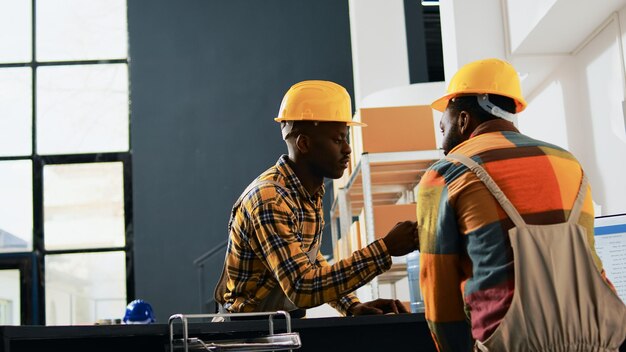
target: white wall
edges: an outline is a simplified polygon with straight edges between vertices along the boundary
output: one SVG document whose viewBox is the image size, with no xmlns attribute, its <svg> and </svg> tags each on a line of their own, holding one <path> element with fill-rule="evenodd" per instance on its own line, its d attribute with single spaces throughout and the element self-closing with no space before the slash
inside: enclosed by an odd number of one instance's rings
<svg viewBox="0 0 626 352">
<path fill-rule="evenodd" d="M 508 9 L 508 16 L 503 16 L 511 24 L 507 27 L 509 35 L 510 51 L 515 54 L 532 55 L 538 55 L 566 53 L 570 53 L 612 12 L 616 11 L 624 5 L 624 0 L 604 0 L 600 1 L 578 0 L 503 0 L 502 4 Z"/>
<path fill-rule="evenodd" d="M 469 1 L 449 0 L 440 0 L 440 10 L 445 77 L 447 82 L 459 68 L 469 62 L 488 57 L 498 57 L 503 58 L 505 54 L 505 37 L 500 0 L 473 0 Z"/>
<path fill-rule="evenodd" d="M 578 52 L 572 55 L 555 71 L 547 78 L 529 102 L 529 107 L 518 120 L 521 131 L 537 138 L 552 142 L 569 150 L 579 159 L 588 175 L 592 186 L 594 200 L 601 208 L 602 216 L 626 212 L 626 189 L 621 181 L 626 173 L 626 133 L 622 103 L 624 96 L 623 56 L 619 38 L 625 36 L 615 15 L 612 20 Z M 626 7 L 619 11 L 619 19 L 623 22 L 626 17 Z"/>
<path fill-rule="evenodd" d="M 520 114 L 517 124 L 521 132 L 568 149 L 580 160 L 588 175 L 593 188 L 595 202 L 600 206 L 602 216 L 626 212 L 626 189 L 620 182 L 626 172 L 626 133 L 622 105 L 625 93 L 623 42 L 626 38 L 626 0 L 614 0 L 594 2 L 578 0 L 478 0 L 474 1 L 454 0 L 441 0 L 440 4 L 445 75 L 447 80 L 465 63 L 487 57 L 499 57 L 512 63 L 520 73 L 524 94 L 529 103 L 527 110 Z"/>
<path fill-rule="evenodd" d="M 368 95 L 380 90 L 393 87 L 408 85 L 410 81 L 403 0 L 349 0 L 349 6 L 354 79 L 355 105 L 359 109 L 361 100 Z"/>
<path fill-rule="evenodd" d="M 524 39 L 528 37 L 532 31 L 555 3 L 558 0 L 528 0 L 524 1 L 512 0 L 507 0 L 506 3 L 510 14 L 516 14 L 509 17 L 510 25 L 510 42 L 511 50 L 514 51 L 518 49 L 524 40 Z"/>
</svg>

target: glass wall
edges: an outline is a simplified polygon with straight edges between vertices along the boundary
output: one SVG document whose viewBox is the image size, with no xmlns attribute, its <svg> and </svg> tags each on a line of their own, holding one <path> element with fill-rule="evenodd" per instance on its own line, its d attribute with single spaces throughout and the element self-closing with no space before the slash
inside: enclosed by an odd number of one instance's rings
<svg viewBox="0 0 626 352">
<path fill-rule="evenodd" d="M 93 324 L 98 320 L 122 318 L 127 301 L 133 298 L 133 273 L 126 268 L 132 257 L 131 165 L 129 131 L 129 89 L 126 0 L 1 0 L 0 5 L 0 133 L 0 233 L 0 259 L 10 267 L 12 255 L 31 252 L 34 270 L 0 269 L 0 282 L 14 282 L 14 275 L 33 281 L 32 294 L 24 295 L 23 286 L 0 285 L 0 324 L 46 324 L 50 325 Z"/>
</svg>

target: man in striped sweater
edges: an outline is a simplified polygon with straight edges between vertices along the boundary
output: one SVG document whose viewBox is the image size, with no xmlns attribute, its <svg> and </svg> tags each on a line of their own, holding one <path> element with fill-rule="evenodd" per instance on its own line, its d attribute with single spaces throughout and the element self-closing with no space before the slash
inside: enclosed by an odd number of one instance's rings
<svg viewBox="0 0 626 352">
<path fill-rule="evenodd" d="M 562 148 L 521 134 L 511 121 L 526 105 L 515 69 L 507 62 L 495 58 L 473 62 L 461 68 L 450 82 L 448 93 L 433 103 L 431 107 L 444 113 L 440 125 L 446 157 L 428 169 L 419 184 L 417 217 L 420 242 L 420 283 L 425 302 L 427 322 L 439 351 L 501 350 L 540 351 L 603 348 L 610 351 L 620 345 L 626 331 L 626 313 L 610 282 L 606 278 L 600 261 L 594 249 L 594 214 L 590 187 L 586 186 L 583 169 L 574 156 Z M 511 229 L 535 225 L 550 225 L 567 223 L 577 198 L 581 204 L 572 219 L 576 228 L 581 229 L 581 257 L 574 258 L 574 250 L 564 245 L 571 235 L 568 231 L 556 231 L 550 235 L 561 245 L 542 243 L 537 250 L 513 244 Z M 593 291 L 601 293 L 587 301 L 570 305 L 554 317 L 540 308 L 552 307 L 586 295 L 595 284 Z M 478 164 L 476 170 L 483 170 L 501 190 L 498 200 L 478 175 L 468 168 L 467 164 Z M 570 267 L 589 269 L 589 283 L 571 287 L 569 280 L 575 282 L 583 275 Z M 564 282 L 558 282 L 559 275 L 549 276 L 552 270 L 572 276 Z M 567 263 L 551 263 L 552 255 L 572 260 Z M 512 220 L 510 213 L 519 214 L 517 223 Z M 511 210 L 504 211 L 502 204 L 512 204 Z M 577 315 L 575 319 L 563 319 L 569 314 Z M 517 233 L 515 239 L 523 239 L 524 233 Z M 501 344 L 490 345 L 490 339 Z M 542 323 L 546 328 L 536 329 Z"/>
</svg>

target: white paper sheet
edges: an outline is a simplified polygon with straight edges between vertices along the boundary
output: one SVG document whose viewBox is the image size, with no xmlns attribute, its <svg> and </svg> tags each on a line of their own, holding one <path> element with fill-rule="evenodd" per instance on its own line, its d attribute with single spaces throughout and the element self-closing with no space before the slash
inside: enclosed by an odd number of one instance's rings
<svg viewBox="0 0 626 352">
<path fill-rule="evenodd" d="M 602 262 L 608 279 L 612 282 L 616 289 L 618 294 L 622 301 L 626 302 L 626 215 L 596 218 L 595 225 L 595 245 L 596 251 Z"/>
</svg>

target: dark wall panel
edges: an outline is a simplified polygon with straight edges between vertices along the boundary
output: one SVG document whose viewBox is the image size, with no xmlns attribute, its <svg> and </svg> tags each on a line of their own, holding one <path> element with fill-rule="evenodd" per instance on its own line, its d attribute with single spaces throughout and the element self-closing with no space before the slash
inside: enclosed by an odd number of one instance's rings
<svg viewBox="0 0 626 352">
<path fill-rule="evenodd" d="M 407 50 L 409 65 L 410 79 L 410 83 L 429 82 L 429 63 L 427 59 L 426 45 L 427 39 L 425 35 L 424 27 L 423 8 L 420 1 L 410 0 L 404 0 L 405 21 L 407 42 Z"/>
<path fill-rule="evenodd" d="M 405 23 L 406 29 L 408 61 L 409 61 L 410 83 L 435 82 L 444 80 L 443 61 L 441 32 L 439 6 L 423 6 L 424 1 L 404 0 Z"/>
<path fill-rule="evenodd" d="M 286 149 L 281 139 L 278 123 L 273 121 L 283 95 L 290 85 L 303 79 L 329 79 L 344 85 L 352 95 L 353 88 L 348 7 L 348 0 L 184 0 L 128 0 L 131 92 L 131 137 L 133 166 L 135 295 L 152 303 L 159 320 L 163 322 L 173 313 L 199 312 L 198 281 L 193 260 L 225 239 L 230 208 L 238 195 L 252 178 L 274 163 Z M 330 253 L 330 230 L 327 222 L 324 252 Z M 325 208 L 330 209 L 329 196 Z"/>
</svg>

